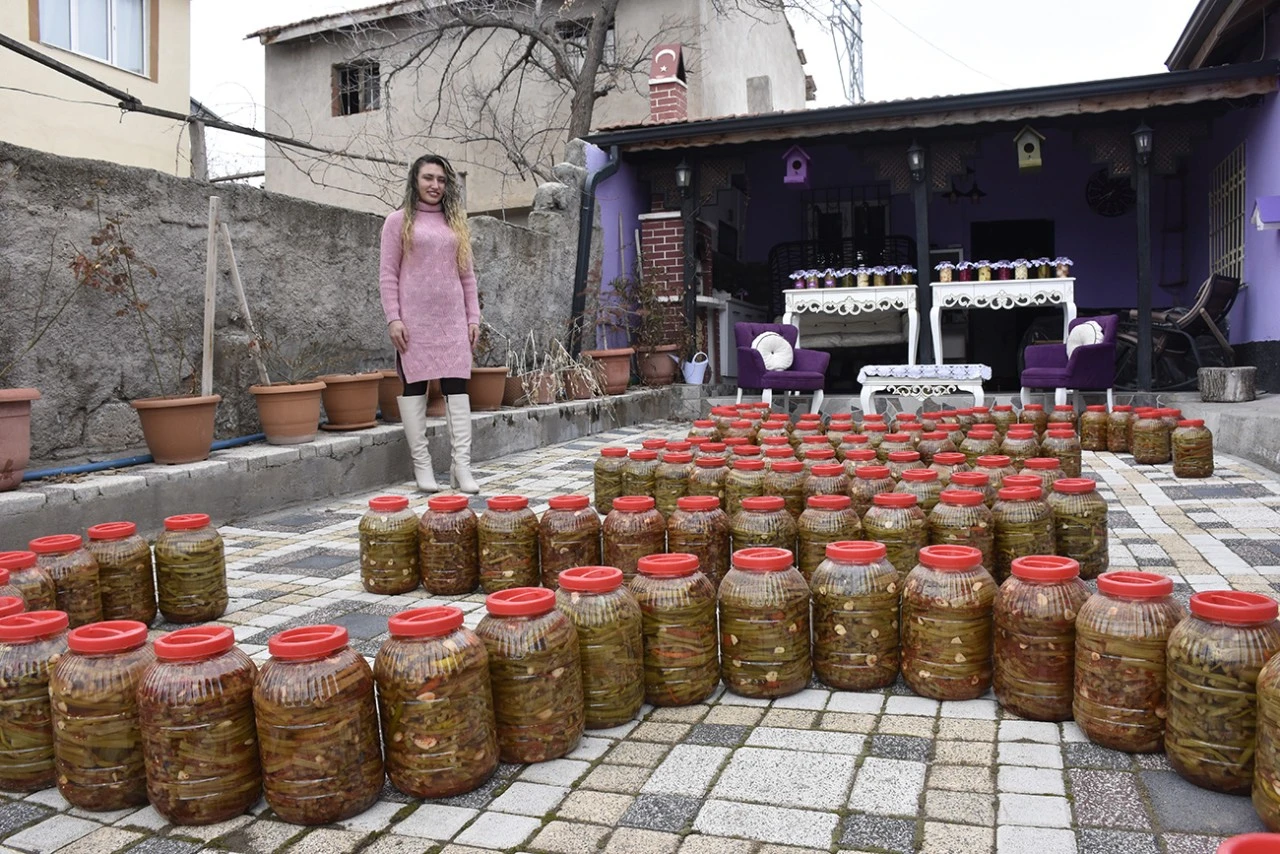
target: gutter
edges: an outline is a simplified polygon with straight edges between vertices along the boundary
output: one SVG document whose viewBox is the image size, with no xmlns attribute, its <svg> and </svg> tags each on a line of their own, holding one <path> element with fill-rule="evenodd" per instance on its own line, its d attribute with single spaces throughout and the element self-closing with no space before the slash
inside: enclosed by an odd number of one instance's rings
<svg viewBox="0 0 1280 854">
<path fill-rule="evenodd" d="M 1170 54 L 1164 63 L 1170 71 L 1185 70 L 1197 52 L 1211 34 L 1214 26 L 1227 12 L 1229 8 L 1235 5 L 1234 0 L 1200 0 L 1189 19 Z"/>
<path fill-rule="evenodd" d="M 586 285 L 590 260 L 592 229 L 595 212 L 596 190 L 601 183 L 616 174 L 620 166 L 620 157 L 617 145 L 609 147 L 609 156 L 604 166 L 592 175 L 581 197 L 579 230 L 575 273 L 570 316 L 570 354 L 576 358 L 582 350 L 582 330 L 579 322 L 585 312 L 586 300 Z"/>
</svg>

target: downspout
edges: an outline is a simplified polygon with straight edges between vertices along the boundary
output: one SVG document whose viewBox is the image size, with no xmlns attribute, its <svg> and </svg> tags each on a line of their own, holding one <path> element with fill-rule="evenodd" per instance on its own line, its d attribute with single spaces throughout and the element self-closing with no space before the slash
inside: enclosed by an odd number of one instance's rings
<svg viewBox="0 0 1280 854">
<path fill-rule="evenodd" d="M 577 357 L 582 349 L 582 332 L 580 321 L 585 312 L 586 302 L 586 286 L 590 261 L 591 243 L 595 210 L 596 190 L 601 183 L 614 175 L 621 165 L 618 146 L 610 146 L 608 159 L 601 169 L 592 175 L 582 195 L 576 265 L 571 307 L 570 326 L 571 333 L 570 350 L 572 356 Z"/>
</svg>

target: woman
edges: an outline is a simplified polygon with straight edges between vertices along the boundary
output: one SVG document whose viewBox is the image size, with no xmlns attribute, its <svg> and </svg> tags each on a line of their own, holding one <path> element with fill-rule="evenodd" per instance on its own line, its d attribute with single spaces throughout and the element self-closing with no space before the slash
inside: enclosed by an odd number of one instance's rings
<svg viewBox="0 0 1280 854">
<path fill-rule="evenodd" d="M 427 387 L 430 380 L 439 380 L 446 402 L 446 415 L 452 447 L 451 483 L 462 492 L 476 494 L 479 490 L 470 472 L 471 427 L 470 403 L 466 385 L 472 365 L 472 350 L 478 338 L 480 317 L 469 230 L 457 174 L 445 158 L 429 154 L 417 159 L 410 168 L 402 207 L 386 217 L 381 235 L 380 292 L 390 338 L 397 352 L 397 365 L 405 393 L 397 399 L 419 489 L 425 492 L 438 491 L 426 436 Z"/>
</svg>

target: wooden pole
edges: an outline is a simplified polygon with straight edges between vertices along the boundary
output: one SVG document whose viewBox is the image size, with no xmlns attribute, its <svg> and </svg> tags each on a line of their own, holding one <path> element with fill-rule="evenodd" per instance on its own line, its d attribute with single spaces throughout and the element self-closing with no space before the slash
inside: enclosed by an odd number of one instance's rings
<svg viewBox="0 0 1280 854">
<path fill-rule="evenodd" d="M 250 334 L 250 340 L 248 346 L 250 355 L 255 365 L 261 385 L 271 385 L 266 363 L 261 353 L 261 338 L 254 322 L 240 276 L 229 229 L 225 222 L 220 222 L 219 229 L 228 254 L 232 284 L 244 315 L 247 328 Z"/>
<path fill-rule="evenodd" d="M 211 196 L 209 202 L 206 271 L 204 302 L 204 315 L 202 361 L 201 394 L 206 397 L 212 394 L 213 366 L 213 345 L 216 299 L 217 269 L 217 256 L 219 196 Z"/>
</svg>

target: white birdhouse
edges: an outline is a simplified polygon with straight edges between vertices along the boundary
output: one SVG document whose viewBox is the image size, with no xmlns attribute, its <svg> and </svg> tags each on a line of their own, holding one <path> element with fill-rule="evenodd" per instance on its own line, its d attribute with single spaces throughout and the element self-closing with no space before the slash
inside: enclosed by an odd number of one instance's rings
<svg viewBox="0 0 1280 854">
<path fill-rule="evenodd" d="M 1045 137 L 1028 125 L 1023 127 L 1014 138 L 1018 165 L 1020 170 L 1032 170 L 1039 169 L 1042 165 L 1042 144 Z"/>
<path fill-rule="evenodd" d="M 784 180 L 785 185 L 808 188 L 809 184 L 808 172 L 810 157 L 799 145 L 794 145 L 783 157 L 785 165 Z"/>
</svg>

